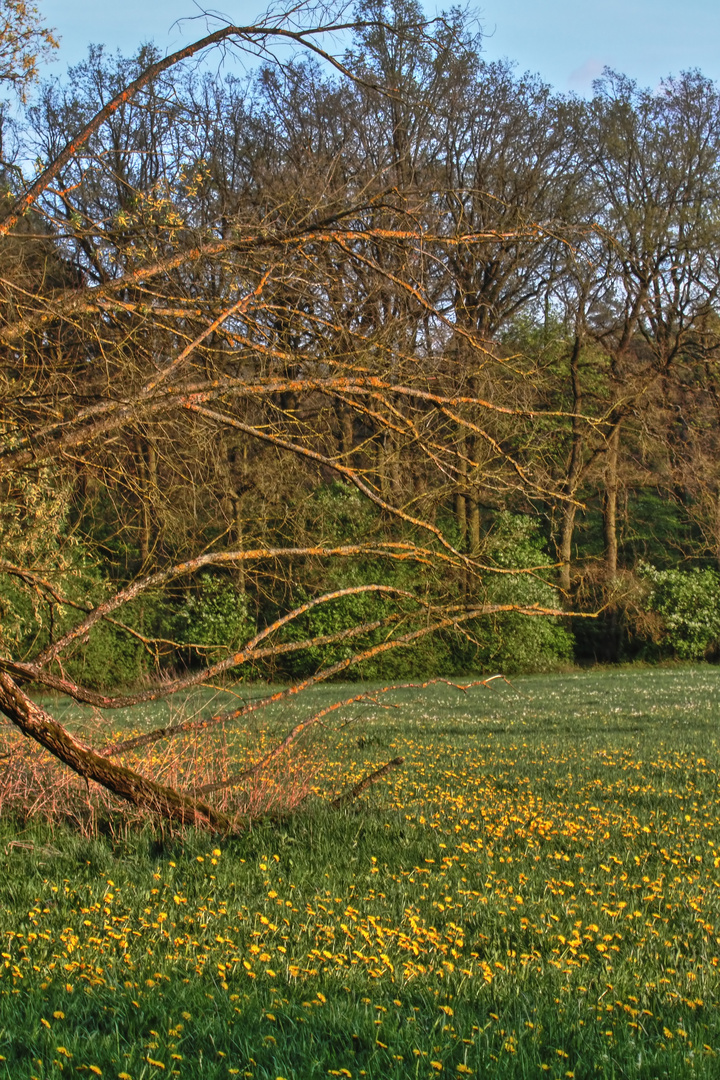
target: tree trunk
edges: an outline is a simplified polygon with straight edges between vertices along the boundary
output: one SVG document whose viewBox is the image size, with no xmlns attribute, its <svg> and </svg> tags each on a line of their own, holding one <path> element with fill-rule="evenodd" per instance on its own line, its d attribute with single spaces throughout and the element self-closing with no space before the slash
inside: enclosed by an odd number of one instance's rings
<svg viewBox="0 0 720 1080">
<path fill-rule="evenodd" d="M 377 462 L 378 484 L 382 498 L 386 501 L 389 501 L 391 497 L 390 478 L 389 477 L 387 443 L 387 433 L 379 435 L 377 446 Z"/>
<path fill-rule="evenodd" d="M 353 412 L 345 405 L 342 409 L 340 417 L 341 423 L 341 448 L 346 464 L 351 464 L 350 458 L 354 445 L 354 422 Z"/>
<path fill-rule="evenodd" d="M 104 757 L 80 743 L 44 710 L 27 696 L 7 673 L 0 671 L 0 710 L 27 736 L 35 740 L 87 781 L 93 780 L 123 799 L 160 816 L 185 824 L 224 832 L 228 831 L 230 824 L 227 818 L 206 804 L 148 779 Z"/>
<path fill-rule="evenodd" d="M 460 549 L 463 550 L 465 545 L 467 534 L 467 513 L 466 496 L 460 492 L 456 492 L 455 497 L 455 511 L 460 537 Z"/>
<path fill-rule="evenodd" d="M 573 413 L 570 460 L 564 492 L 570 499 L 575 497 L 583 472 L 583 454 L 584 428 L 580 418 L 583 407 L 583 398 L 579 364 L 582 347 L 582 338 L 580 332 L 576 333 L 570 358 L 570 368 L 573 396 Z M 560 577 L 560 587 L 568 595 L 571 585 L 571 572 L 572 544 L 577 508 L 574 504 L 568 502 L 563 505 L 560 541 L 558 554 L 561 562 Z"/>
<path fill-rule="evenodd" d="M 136 452 L 138 464 L 138 474 L 140 490 L 141 518 L 140 528 L 139 547 L 141 566 L 145 566 L 149 559 L 151 544 L 151 523 L 150 502 L 148 498 L 148 473 L 142 440 L 139 437 L 136 441 Z"/>
<path fill-rule="evenodd" d="M 559 556 L 561 564 L 559 579 L 560 587 L 566 595 L 570 592 L 571 585 L 571 569 L 572 545 L 577 506 L 567 502 L 563 509 L 559 549 Z"/>
<path fill-rule="evenodd" d="M 468 516 L 469 550 L 471 555 L 476 556 L 480 549 L 480 514 L 478 500 L 470 496 L 468 500 L 469 511 Z"/>
<path fill-rule="evenodd" d="M 455 496 L 455 511 L 460 537 L 460 550 L 464 550 L 467 537 L 467 497 L 462 491 L 456 491 Z M 458 452 L 459 456 L 458 465 L 459 472 L 463 476 L 467 475 L 466 449 L 464 433 L 458 437 Z"/>
<path fill-rule="evenodd" d="M 244 534 L 242 512 L 242 498 L 238 495 L 234 495 L 231 500 L 233 523 L 232 533 L 233 537 L 233 546 L 235 550 L 239 551 L 243 550 L 244 544 Z M 239 561 L 234 572 L 235 579 L 239 588 L 244 592 L 246 588 L 245 562 Z"/>
<path fill-rule="evenodd" d="M 605 493 L 603 517 L 604 521 L 605 561 L 606 575 L 609 582 L 617 576 L 618 560 L 617 521 L 619 474 L 620 423 L 617 423 L 608 440 L 605 475 Z"/>
</svg>

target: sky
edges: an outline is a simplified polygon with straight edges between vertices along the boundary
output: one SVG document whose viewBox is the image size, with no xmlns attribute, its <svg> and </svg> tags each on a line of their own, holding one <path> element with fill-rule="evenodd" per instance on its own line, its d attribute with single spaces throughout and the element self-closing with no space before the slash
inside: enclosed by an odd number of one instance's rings
<svg viewBox="0 0 720 1080">
<path fill-rule="evenodd" d="M 720 2 L 716 0 L 684 0 L 682 7 L 673 0 L 486 0 L 477 9 L 485 35 L 485 56 L 489 59 L 509 58 L 517 63 L 518 70 L 537 72 L 558 90 L 586 95 L 605 64 L 628 75 L 644 86 L 656 87 L 664 77 L 697 67 L 712 79 L 720 80 Z M 60 75 L 66 66 L 81 59 L 91 41 L 132 53 L 142 42 L 153 40 L 163 52 L 170 52 L 207 32 L 203 18 L 176 23 L 179 18 L 197 16 L 198 9 L 191 0 L 116 0 L 104 3 L 93 0 L 37 0 L 46 22 L 57 30 L 62 44 L 51 71 Z M 235 24 L 248 25 L 267 7 L 252 0 L 225 0 L 222 12 Z"/>
</svg>

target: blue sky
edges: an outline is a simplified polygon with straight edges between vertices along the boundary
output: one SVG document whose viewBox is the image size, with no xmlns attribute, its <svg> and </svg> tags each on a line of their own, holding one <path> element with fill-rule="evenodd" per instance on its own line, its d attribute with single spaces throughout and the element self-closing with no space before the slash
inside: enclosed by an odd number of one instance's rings
<svg viewBox="0 0 720 1080">
<path fill-rule="evenodd" d="M 536 71 L 559 90 L 586 94 L 606 63 L 653 88 L 664 76 L 695 67 L 714 79 L 720 79 L 720 0 L 686 0 L 682 6 L 673 0 L 571 0 L 485 0 L 478 12 L 486 34 L 485 55 L 492 59 L 507 57 L 517 62 L 519 69 Z M 61 37 L 60 55 L 51 70 L 60 74 L 65 65 L 82 58 L 90 41 L 131 52 L 142 42 L 153 39 L 165 53 L 205 33 L 204 20 L 173 25 L 180 16 L 191 16 L 199 11 L 190 0 L 118 0 L 108 3 L 79 0 L 39 0 L 38 4 L 47 22 L 56 28 Z M 222 10 L 234 23 L 250 23 L 266 6 L 253 0 L 225 0 Z"/>
</svg>

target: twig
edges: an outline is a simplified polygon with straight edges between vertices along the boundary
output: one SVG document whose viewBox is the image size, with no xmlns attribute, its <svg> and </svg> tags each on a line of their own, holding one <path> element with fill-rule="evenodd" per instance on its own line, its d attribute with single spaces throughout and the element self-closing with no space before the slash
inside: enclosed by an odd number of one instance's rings
<svg viewBox="0 0 720 1080">
<path fill-rule="evenodd" d="M 363 778 L 348 791 L 335 798 L 329 805 L 334 809 L 340 809 L 356 799 L 370 786 L 380 780 L 394 768 L 398 767 L 404 763 L 404 757 L 396 757 Z"/>
</svg>

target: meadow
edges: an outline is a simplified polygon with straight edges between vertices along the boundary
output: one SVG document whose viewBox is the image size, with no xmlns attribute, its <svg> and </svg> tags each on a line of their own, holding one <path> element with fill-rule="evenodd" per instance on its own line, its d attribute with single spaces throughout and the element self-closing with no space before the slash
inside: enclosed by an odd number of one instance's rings
<svg viewBox="0 0 720 1080">
<path fill-rule="evenodd" d="M 84 1075 L 136 1080 L 177 1077 L 307 1080 L 314 1077 L 423 1078 L 675 1078 L 720 1076 L 720 805 L 718 801 L 720 670 L 702 667 L 600 671 L 521 678 L 462 693 L 445 684 L 356 704 L 313 737 L 312 793 L 295 815 L 276 815 L 229 839 L 143 827 L 88 829 L 0 815 L 0 1077 L 19 1079 Z M 253 736 L 258 742 L 343 694 L 336 685 L 264 716 Z M 398 754 L 405 762 L 343 811 L 330 810 L 327 798 Z M 111 719 L 127 732 L 158 718 L 146 712 Z"/>
</svg>

